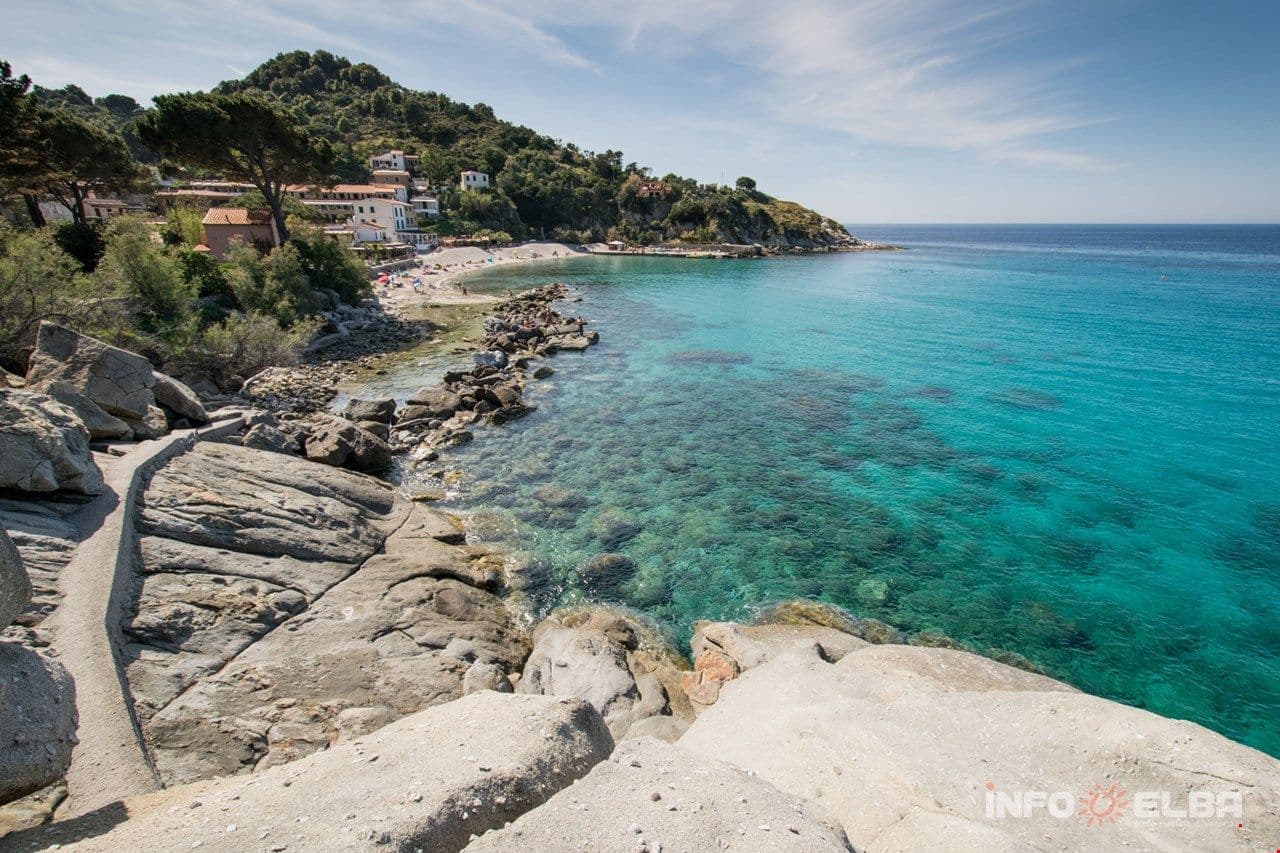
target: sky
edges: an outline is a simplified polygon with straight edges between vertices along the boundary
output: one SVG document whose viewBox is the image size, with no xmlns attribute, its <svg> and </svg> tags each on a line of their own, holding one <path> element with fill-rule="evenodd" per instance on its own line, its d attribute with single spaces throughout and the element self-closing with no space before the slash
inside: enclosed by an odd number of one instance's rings
<svg viewBox="0 0 1280 853">
<path fill-rule="evenodd" d="M 244 73 L 279 51 L 324 49 L 377 67 L 401 84 L 492 106 L 499 116 L 591 150 L 621 149 L 625 159 L 706 181 L 727 182 L 749 174 L 765 192 L 807 204 L 846 223 L 951 222 L 1280 222 L 1280 0 L 1245 2 L 894 0 L 645 0 L 638 2 L 535 0 L 414 0 L 358 4 L 336 0 L 92 0 L 0 0 L 0 56 L 44 86 L 76 83 L 95 96 L 119 91 L 147 104 L 155 93 L 204 89 Z"/>
</svg>

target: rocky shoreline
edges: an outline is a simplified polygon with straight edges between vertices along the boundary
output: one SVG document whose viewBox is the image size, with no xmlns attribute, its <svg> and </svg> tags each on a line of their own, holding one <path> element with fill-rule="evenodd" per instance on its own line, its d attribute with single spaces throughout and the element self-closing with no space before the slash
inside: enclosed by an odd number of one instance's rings
<svg viewBox="0 0 1280 853">
<path fill-rule="evenodd" d="M 0 616 L 7 627 L 0 645 L 0 801 L 5 849 L 260 850 L 379 849 L 821 850 L 954 848 L 963 850 L 1088 849 L 1259 846 L 1280 832 L 1280 762 L 1199 727 L 1089 696 L 1038 673 L 967 653 L 942 636 L 904 637 L 888 626 L 807 601 L 782 602 L 750 623 L 698 622 L 686 658 L 639 615 L 602 605 L 560 609 L 530 628 L 516 607 L 527 579 L 502 554 L 469 542 L 461 522 L 375 477 L 397 456 L 445 484 L 441 453 L 473 438 L 477 424 L 502 424 L 528 412 L 525 383 L 548 375 L 547 355 L 587 349 L 599 339 L 583 320 L 560 313 L 568 289 L 554 284 L 496 304 L 469 369 L 450 372 L 406 401 L 354 399 L 332 414 L 332 378 L 372 367 L 375 354 L 423 333 L 373 317 L 354 318 L 328 351 L 342 360 L 261 374 L 234 397 L 206 399 L 120 350 L 49 328 L 21 388 L 0 390 L 11 427 L 0 435 Z M 983 800 L 991 791 L 1085 791 L 1100 782 L 1182 798 L 1205 790 L 1241 813 L 1194 821 L 1123 819 L 1101 828 L 1041 811 L 1016 819 L 992 815 Z M 140 443 L 110 437 L 119 418 Z"/>
</svg>

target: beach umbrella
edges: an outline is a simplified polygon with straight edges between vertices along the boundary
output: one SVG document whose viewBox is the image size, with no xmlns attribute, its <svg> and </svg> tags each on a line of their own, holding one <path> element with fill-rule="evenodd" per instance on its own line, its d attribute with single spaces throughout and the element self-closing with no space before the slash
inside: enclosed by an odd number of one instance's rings
<svg viewBox="0 0 1280 853">
<path fill-rule="evenodd" d="M 389 276 L 384 273 L 379 276 L 377 280 L 381 283 L 385 283 L 389 281 Z"/>
</svg>

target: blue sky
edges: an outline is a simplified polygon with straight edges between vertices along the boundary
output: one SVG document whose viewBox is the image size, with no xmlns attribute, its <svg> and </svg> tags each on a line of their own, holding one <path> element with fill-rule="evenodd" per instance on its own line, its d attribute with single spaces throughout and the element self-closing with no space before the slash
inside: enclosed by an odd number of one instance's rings
<svg viewBox="0 0 1280 853">
<path fill-rule="evenodd" d="M 491 104 L 501 116 L 590 149 L 621 148 L 627 159 L 712 182 L 753 175 L 765 191 L 811 205 L 845 222 L 1280 222 L 1280 2 L 1157 2 L 1150 0 L 985 3 L 980 0 L 818 0 L 802 4 L 740 0 L 620 2 L 508 2 L 504 0 L 410 0 L 378 4 L 314 0 L 1 2 L 0 55 L 45 86 L 75 82 L 94 95 L 123 91 L 145 103 L 153 93 L 207 88 L 285 50 L 322 48 L 375 65 L 404 85 Z"/>
</svg>

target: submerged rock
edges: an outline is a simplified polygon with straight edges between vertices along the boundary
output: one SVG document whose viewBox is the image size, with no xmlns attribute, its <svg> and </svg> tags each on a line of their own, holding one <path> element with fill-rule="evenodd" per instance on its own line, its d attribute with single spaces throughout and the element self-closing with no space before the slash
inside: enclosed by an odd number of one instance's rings
<svg viewBox="0 0 1280 853">
<path fill-rule="evenodd" d="M 634 560 L 624 554 L 616 553 L 608 553 L 595 556 L 579 564 L 576 568 L 577 574 L 588 587 L 605 591 L 615 591 L 632 578 L 637 568 Z"/>
</svg>

